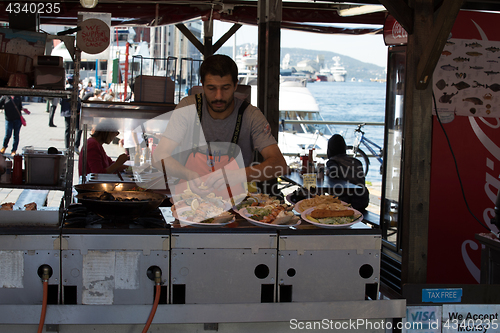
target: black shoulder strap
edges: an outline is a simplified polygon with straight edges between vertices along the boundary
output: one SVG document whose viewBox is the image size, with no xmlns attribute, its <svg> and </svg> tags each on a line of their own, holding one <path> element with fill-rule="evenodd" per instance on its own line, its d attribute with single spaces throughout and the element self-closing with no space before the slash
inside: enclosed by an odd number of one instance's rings
<svg viewBox="0 0 500 333">
<path fill-rule="evenodd" d="M 231 157 L 234 157 L 235 149 L 238 142 L 242 124 L 243 114 L 249 105 L 249 104 L 250 103 L 245 100 L 244 100 L 238 111 L 237 119 L 235 127 L 233 134 L 231 143 L 233 143 L 230 148 L 230 150 L 227 154 Z"/>
<path fill-rule="evenodd" d="M 202 104 L 203 100 L 202 98 L 202 94 L 197 94 L 195 95 L 196 101 L 196 106 L 198 117 L 196 117 L 195 125 L 193 131 L 193 150 L 197 150 L 199 143 L 199 139 L 201 128 L 202 108 Z"/>
<path fill-rule="evenodd" d="M 202 114 L 202 106 L 203 102 L 202 95 L 201 93 L 195 95 L 196 101 L 196 105 L 198 116 L 198 123 L 201 122 Z"/>
</svg>

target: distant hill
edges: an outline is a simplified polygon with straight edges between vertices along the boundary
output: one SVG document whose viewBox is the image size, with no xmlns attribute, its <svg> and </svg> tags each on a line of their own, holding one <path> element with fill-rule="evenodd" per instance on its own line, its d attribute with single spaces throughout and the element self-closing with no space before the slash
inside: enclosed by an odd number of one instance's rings
<svg viewBox="0 0 500 333">
<path fill-rule="evenodd" d="M 344 55 L 333 52 L 313 50 L 297 48 L 281 48 L 281 64 L 286 54 L 290 54 L 290 66 L 297 69 L 297 64 L 309 59 L 309 63 L 315 63 L 318 71 L 320 67 L 325 67 L 329 68 L 335 64 L 332 58 L 336 56 L 340 57 L 340 62 L 345 68 L 347 72 L 346 80 L 349 81 L 353 78 L 357 80 L 361 79 L 367 81 L 370 79 L 386 79 L 386 73 L 385 68 L 370 63 L 366 63 Z M 231 56 L 233 52 L 232 47 L 222 47 L 217 53 L 225 54 Z M 323 58 L 324 60 L 323 66 L 320 66 L 317 62 L 318 57 Z M 236 48 L 239 49 L 245 49 L 245 45 L 241 45 Z"/>
</svg>

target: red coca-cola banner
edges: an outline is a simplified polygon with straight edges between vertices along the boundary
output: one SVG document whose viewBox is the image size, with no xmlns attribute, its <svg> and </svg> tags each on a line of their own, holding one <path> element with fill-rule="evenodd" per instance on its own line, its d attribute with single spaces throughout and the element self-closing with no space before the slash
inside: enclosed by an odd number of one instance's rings
<svg viewBox="0 0 500 333">
<path fill-rule="evenodd" d="M 428 258 L 428 266 L 427 283 L 463 284 L 478 283 L 480 278 L 480 266 L 481 244 L 475 240 L 475 233 L 488 232 L 470 213 L 464 201 L 453 158 L 443 131 L 438 122 L 437 117 L 433 116 L 432 158 L 431 177 Z M 494 215 L 493 211 L 497 194 L 500 187 L 500 119 L 493 117 L 486 118 L 471 116 L 455 116 L 447 119 L 443 126 L 449 138 L 456 160 L 466 198 L 471 212 L 481 222 L 489 228 L 499 231 L 489 222 Z M 478 43 L 486 45 L 486 41 L 500 41 L 499 29 L 500 15 L 492 13 L 461 11 L 452 30 L 451 37 L 461 39 L 476 39 Z M 500 99 L 500 91 L 492 97 Z"/>
<path fill-rule="evenodd" d="M 383 30 L 384 42 L 387 46 L 400 45 L 406 45 L 407 41 L 408 35 L 406 31 L 396 19 L 392 15 L 388 15 L 385 21 Z"/>
</svg>

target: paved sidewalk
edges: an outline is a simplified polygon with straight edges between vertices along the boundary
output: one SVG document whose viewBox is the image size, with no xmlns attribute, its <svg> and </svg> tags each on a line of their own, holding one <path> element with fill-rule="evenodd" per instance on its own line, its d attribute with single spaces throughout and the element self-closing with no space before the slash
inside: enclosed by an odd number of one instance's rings
<svg viewBox="0 0 500 333">
<path fill-rule="evenodd" d="M 60 105 L 57 107 L 54 118 L 54 124 L 58 127 L 49 127 L 49 114 L 46 110 L 46 103 L 23 102 L 23 108 L 27 108 L 31 113 L 27 115 L 23 113 L 28 125 L 22 127 L 20 133 L 20 140 L 17 152 L 22 154 L 22 148 L 26 146 L 32 146 L 36 149 L 47 149 L 50 147 L 54 147 L 58 149 L 65 149 L 64 136 L 65 138 L 65 123 L 64 119 L 60 114 Z M 0 203 L 8 202 L 15 202 L 22 191 L 21 189 L 2 188 L 0 183 Z M 52 207 L 58 207 L 60 203 L 60 199 L 63 195 L 63 191 L 50 191 L 47 206 Z M 114 159 L 126 150 L 114 144 L 103 146 L 109 156 Z M 0 108 L 0 145 L 2 145 L 5 132 L 5 123 L 4 110 Z M 78 167 L 79 155 L 75 153 L 74 163 L 73 184 L 78 183 Z M 5 153 L 5 157 L 10 157 L 10 153 L 12 149 L 13 137 L 11 137 L 9 144 Z M 84 139 L 82 136 L 82 145 Z"/>
</svg>

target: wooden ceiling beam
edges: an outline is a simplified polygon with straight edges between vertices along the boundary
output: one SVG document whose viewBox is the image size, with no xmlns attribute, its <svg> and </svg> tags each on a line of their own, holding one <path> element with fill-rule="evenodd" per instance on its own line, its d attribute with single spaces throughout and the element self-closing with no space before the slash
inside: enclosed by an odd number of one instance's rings
<svg viewBox="0 0 500 333">
<path fill-rule="evenodd" d="M 197 38 L 183 23 L 180 23 L 175 25 L 176 28 L 180 30 L 185 37 L 192 43 L 201 54 L 205 54 L 204 46 Z"/>
<path fill-rule="evenodd" d="M 405 30 L 408 34 L 412 34 L 413 32 L 414 19 L 413 14 L 413 9 L 408 6 L 403 0 L 378 0 L 389 12 L 396 20 Z"/>
<path fill-rule="evenodd" d="M 233 24 L 233 26 L 216 42 L 213 47 L 213 52 L 216 53 L 225 43 L 230 37 L 234 35 L 239 28 L 243 25 L 239 24 Z"/>
<path fill-rule="evenodd" d="M 427 40 L 427 44 L 423 45 L 422 53 L 417 68 L 417 78 L 416 89 L 425 90 L 431 80 L 436 65 L 444 48 L 446 42 L 462 6 L 464 0 L 444 0 L 435 17 L 432 28 L 431 34 Z"/>
</svg>

